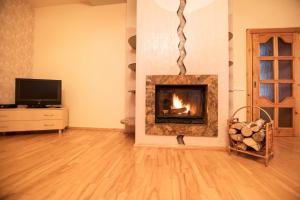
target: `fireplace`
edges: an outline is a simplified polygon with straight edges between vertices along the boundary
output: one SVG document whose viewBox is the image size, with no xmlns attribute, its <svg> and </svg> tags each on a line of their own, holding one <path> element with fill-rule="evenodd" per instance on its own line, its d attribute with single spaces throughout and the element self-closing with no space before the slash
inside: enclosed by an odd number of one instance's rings
<svg viewBox="0 0 300 200">
<path fill-rule="evenodd" d="M 180 135 L 191 136 L 197 136 L 216 137 L 218 134 L 218 80 L 217 75 L 146 75 L 146 100 L 145 117 L 146 125 L 145 129 L 147 135 L 153 135 L 176 136 Z"/>
<path fill-rule="evenodd" d="M 155 85 L 155 123 L 169 123 L 192 124 L 206 124 L 207 122 L 206 96 L 207 90 L 207 85 Z"/>
</svg>

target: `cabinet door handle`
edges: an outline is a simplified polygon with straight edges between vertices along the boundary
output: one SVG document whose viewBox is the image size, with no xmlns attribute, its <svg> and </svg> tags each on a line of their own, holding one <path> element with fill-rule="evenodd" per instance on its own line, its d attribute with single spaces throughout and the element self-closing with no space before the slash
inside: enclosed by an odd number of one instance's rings
<svg viewBox="0 0 300 200">
<path fill-rule="evenodd" d="M 1 118 L 8 117 L 7 115 L 0 115 Z"/>
<path fill-rule="evenodd" d="M 0 126 L 0 128 L 8 128 L 8 126 Z"/>
<path fill-rule="evenodd" d="M 52 114 L 44 114 L 45 117 L 51 117 L 55 115 Z"/>
<path fill-rule="evenodd" d="M 54 126 L 54 124 L 44 124 L 44 126 L 49 127 L 50 126 Z"/>
</svg>

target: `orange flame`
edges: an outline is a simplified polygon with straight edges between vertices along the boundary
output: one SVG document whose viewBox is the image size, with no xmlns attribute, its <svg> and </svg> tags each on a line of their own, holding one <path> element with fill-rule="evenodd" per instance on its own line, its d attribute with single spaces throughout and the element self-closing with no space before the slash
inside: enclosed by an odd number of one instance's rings
<svg viewBox="0 0 300 200">
<path fill-rule="evenodd" d="M 185 108 L 187 109 L 182 113 L 188 113 L 190 110 L 190 106 L 191 108 L 190 104 L 183 104 L 182 100 L 175 94 L 173 94 L 173 105 L 172 107 L 176 109 Z"/>
</svg>

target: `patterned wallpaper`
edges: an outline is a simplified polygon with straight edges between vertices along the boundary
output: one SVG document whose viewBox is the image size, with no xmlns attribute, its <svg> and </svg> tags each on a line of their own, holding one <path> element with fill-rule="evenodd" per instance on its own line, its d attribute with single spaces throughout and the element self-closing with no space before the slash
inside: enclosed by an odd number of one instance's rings
<svg viewBox="0 0 300 200">
<path fill-rule="evenodd" d="M 31 77 L 32 70 L 33 64 L 33 37 L 34 15 L 34 11 L 30 4 L 25 0 L 0 0 L 0 104 L 5 104 L 14 103 L 15 79 L 17 77 Z"/>
</svg>

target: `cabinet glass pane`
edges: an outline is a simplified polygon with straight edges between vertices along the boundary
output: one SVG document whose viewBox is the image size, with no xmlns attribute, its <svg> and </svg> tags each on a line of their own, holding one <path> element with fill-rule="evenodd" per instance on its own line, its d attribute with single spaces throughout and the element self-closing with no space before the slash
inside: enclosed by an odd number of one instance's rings
<svg viewBox="0 0 300 200">
<path fill-rule="evenodd" d="M 269 60 L 261 60 L 260 63 L 260 80 L 267 80 L 274 79 L 274 78 L 273 61 Z"/>
<path fill-rule="evenodd" d="M 293 64 L 292 60 L 279 60 L 279 79 L 291 79 L 293 78 L 292 69 L 292 62 Z"/>
<path fill-rule="evenodd" d="M 260 56 L 273 56 L 273 38 L 271 38 L 265 43 L 260 43 Z"/>
<path fill-rule="evenodd" d="M 279 127 L 288 127 L 292 128 L 293 126 L 293 108 L 279 108 L 279 119 L 278 123 Z"/>
<path fill-rule="evenodd" d="M 292 54 L 292 44 L 290 43 L 286 43 L 284 40 L 279 37 L 278 38 L 278 55 L 281 56 L 291 56 Z"/>
<path fill-rule="evenodd" d="M 262 109 L 264 109 L 270 116 L 273 121 L 274 119 L 274 108 L 272 107 L 262 107 Z M 264 112 L 260 110 L 260 118 L 261 118 L 268 122 L 270 121 L 268 117 L 265 113 L 266 112 Z"/>
<path fill-rule="evenodd" d="M 279 102 L 281 102 L 287 97 L 291 97 L 292 95 L 292 84 L 280 83 L 279 86 Z"/>
<path fill-rule="evenodd" d="M 261 83 L 260 86 L 260 95 L 261 97 L 265 97 L 271 101 L 274 102 L 274 84 L 266 83 Z"/>
</svg>

